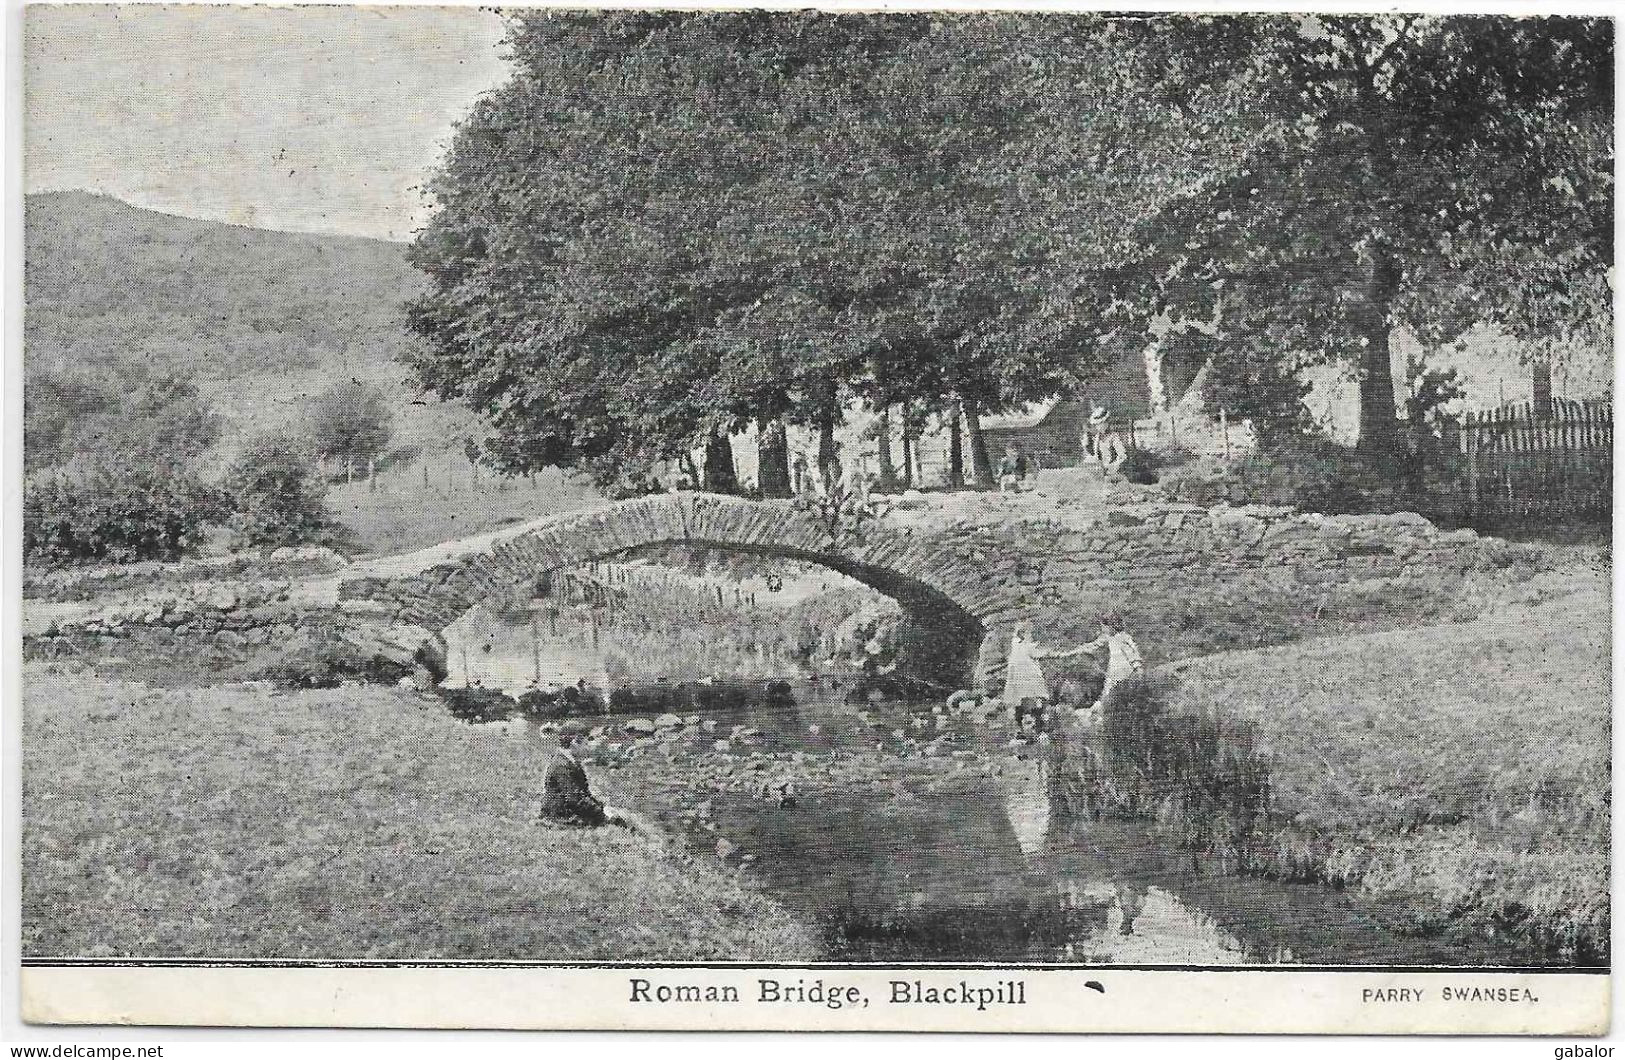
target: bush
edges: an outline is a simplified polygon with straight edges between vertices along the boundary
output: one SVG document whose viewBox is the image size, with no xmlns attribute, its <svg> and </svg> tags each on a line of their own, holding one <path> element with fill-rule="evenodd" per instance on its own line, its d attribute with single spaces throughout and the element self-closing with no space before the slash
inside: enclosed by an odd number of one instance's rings
<svg viewBox="0 0 1625 1060">
<path fill-rule="evenodd" d="M 363 653 L 330 630 L 302 630 L 285 643 L 268 647 L 246 662 L 232 676 L 238 680 L 263 680 L 283 688 L 305 689 L 338 687 L 346 681 L 369 683 L 392 683 L 409 674 L 408 668 Z"/>
<path fill-rule="evenodd" d="M 1300 366 L 1283 357 L 1268 340 L 1260 337 L 1252 341 L 1220 342 L 1213 344 L 1205 396 L 1210 408 L 1226 409 L 1233 418 L 1249 421 L 1261 442 L 1268 445 L 1300 435 L 1309 425 L 1309 415 L 1304 402 L 1311 388 L 1300 376 Z"/>
<path fill-rule="evenodd" d="M 1357 452 L 1325 439 L 1306 437 L 1268 451 L 1251 454 L 1238 467 L 1238 478 L 1247 494 L 1259 503 L 1285 505 L 1307 510 L 1334 514 L 1399 510 L 1409 506 L 1403 481 L 1388 470 L 1379 468 Z"/>
<path fill-rule="evenodd" d="M 1176 442 L 1155 450 L 1132 446 L 1127 449 L 1123 463 L 1118 471 L 1127 481 L 1142 485 L 1156 484 L 1166 471 L 1189 464 L 1197 455 L 1187 447 Z"/>
<path fill-rule="evenodd" d="M 1124 459 L 1117 472 L 1127 481 L 1142 485 L 1149 485 L 1157 483 L 1163 463 L 1161 455 L 1155 451 L 1134 446 L 1127 449 Z"/>
<path fill-rule="evenodd" d="M 376 385 L 342 380 L 314 399 L 307 413 L 307 428 L 317 453 L 323 456 L 357 460 L 363 463 L 383 453 L 392 433 L 392 417 L 384 392 Z"/>
<path fill-rule="evenodd" d="M 1089 751 L 1075 757 L 1083 802 L 1073 809 L 1094 815 L 1112 811 L 1156 817 L 1162 827 L 1188 846 L 1234 854 L 1245 848 L 1256 826 L 1262 823 L 1268 805 L 1269 767 L 1259 752 L 1252 725 L 1230 718 L 1221 725 L 1217 714 L 1171 710 L 1169 704 L 1177 699 L 1178 680 L 1166 672 L 1151 671 L 1116 687 L 1102 705 L 1102 726 Z"/>
<path fill-rule="evenodd" d="M 24 555 L 29 564 L 57 565 L 178 559 L 197 550 L 206 525 L 221 518 L 220 496 L 200 481 L 190 469 L 177 465 L 109 462 L 30 476 L 24 483 Z"/>
<path fill-rule="evenodd" d="M 268 434 L 251 441 L 233 462 L 225 478 L 224 493 L 231 508 L 229 523 L 247 543 L 259 545 L 288 545 L 323 541 L 332 537 L 335 527 L 325 502 L 326 486 L 319 480 L 309 448 L 300 438 L 285 434 Z"/>
</svg>

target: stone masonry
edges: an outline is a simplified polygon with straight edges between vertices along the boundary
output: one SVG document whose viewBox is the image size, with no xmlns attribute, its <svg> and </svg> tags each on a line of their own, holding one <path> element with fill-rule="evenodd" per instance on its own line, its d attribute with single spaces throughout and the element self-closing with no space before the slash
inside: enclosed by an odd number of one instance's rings
<svg viewBox="0 0 1625 1060">
<path fill-rule="evenodd" d="M 757 502 L 717 495 L 684 493 L 630 500 L 586 513 L 570 513 L 421 553 L 352 566 L 338 585 L 338 606 L 374 631 L 369 641 L 381 652 L 403 658 L 427 644 L 475 603 L 498 604 L 527 600 L 546 572 L 674 543 L 814 562 L 847 574 L 899 600 L 914 630 L 906 665 L 940 683 L 998 686 L 1012 625 L 1021 618 L 1033 618 L 1041 636 L 1062 612 L 1072 614 L 1154 578 L 1179 583 L 1264 574 L 1285 587 L 1403 576 L 1414 569 L 1469 571 L 1502 563 L 1517 546 L 1467 530 L 1442 531 L 1417 514 L 1325 516 L 1263 506 L 1213 507 L 1155 501 L 1112 507 L 1091 524 L 1019 513 L 1008 519 L 917 522 L 884 515 L 853 527 L 829 526 L 814 513 L 789 502 Z"/>
</svg>

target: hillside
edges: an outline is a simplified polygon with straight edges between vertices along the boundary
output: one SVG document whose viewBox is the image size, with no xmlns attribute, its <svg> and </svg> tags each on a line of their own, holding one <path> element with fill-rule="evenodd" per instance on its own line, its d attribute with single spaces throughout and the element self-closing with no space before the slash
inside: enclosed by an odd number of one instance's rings
<svg viewBox="0 0 1625 1060">
<path fill-rule="evenodd" d="M 463 410 L 413 404 L 395 356 L 410 342 L 401 310 L 422 279 L 408 264 L 401 244 L 342 236 L 277 232 L 191 219 L 138 208 L 111 197 L 76 192 L 32 194 L 25 199 L 25 348 L 29 375 L 45 370 L 85 372 L 104 382 L 135 378 L 147 372 L 178 372 L 192 379 L 231 421 L 228 436 L 294 419 L 304 398 L 340 377 L 373 380 L 398 390 L 397 444 L 420 444 L 460 437 L 472 427 Z"/>
</svg>

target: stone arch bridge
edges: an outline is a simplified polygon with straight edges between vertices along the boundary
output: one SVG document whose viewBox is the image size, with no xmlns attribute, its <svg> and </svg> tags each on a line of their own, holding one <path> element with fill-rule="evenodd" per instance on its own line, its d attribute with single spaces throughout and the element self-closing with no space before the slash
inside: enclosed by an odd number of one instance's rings
<svg viewBox="0 0 1625 1060">
<path fill-rule="evenodd" d="M 444 648 L 440 633 L 476 603 L 503 606 L 529 601 L 542 575 L 569 567 L 674 544 L 807 561 L 846 574 L 898 600 L 907 618 L 902 650 L 905 669 L 943 685 L 994 685 L 1002 676 L 1009 633 L 1018 618 L 1032 618 L 1040 636 L 1093 636 L 1093 613 L 1103 605 L 1125 608 L 1148 626 L 1188 620 L 1190 615 L 1158 616 L 1153 609 L 1210 592 L 1218 579 L 1247 594 L 1317 594 L 1331 582 L 1404 578 L 1417 571 L 1462 573 L 1504 565 L 1517 547 L 1464 530 L 1443 532 L 1417 514 L 1326 516 L 1255 505 L 1202 507 L 1151 498 L 1083 509 L 1061 500 L 950 494 L 850 526 L 833 524 L 814 510 L 786 501 L 753 501 L 712 494 L 681 493 L 654 496 L 557 516 L 418 552 L 356 564 L 339 580 L 337 602 L 360 644 L 398 662 L 410 662 L 420 650 Z"/>
<path fill-rule="evenodd" d="M 1022 558 L 991 547 L 974 532 L 958 533 L 870 520 L 848 528 L 790 501 L 753 501 L 713 494 L 679 493 L 635 499 L 584 512 L 570 513 L 416 553 L 356 565 L 339 584 L 339 605 L 369 631 L 368 641 L 383 654 L 404 662 L 422 648 L 437 644 L 439 634 L 475 604 L 512 604 L 527 600 L 544 574 L 673 544 L 810 562 L 845 574 L 897 600 L 906 617 L 901 659 L 905 670 L 945 685 L 961 685 L 1003 666 L 1001 635 L 1007 637 L 1022 595 L 1005 587 L 1012 579 L 1037 578 L 1037 571 L 1025 573 Z"/>
</svg>

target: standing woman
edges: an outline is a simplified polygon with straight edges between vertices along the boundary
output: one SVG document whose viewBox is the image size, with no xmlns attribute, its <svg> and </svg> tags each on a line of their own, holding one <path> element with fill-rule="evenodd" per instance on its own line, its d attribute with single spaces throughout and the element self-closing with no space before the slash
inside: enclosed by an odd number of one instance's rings
<svg viewBox="0 0 1625 1060">
<path fill-rule="evenodd" d="M 1003 698 L 1013 706 L 1016 730 L 1020 731 L 1024 716 L 1030 711 L 1034 717 L 1036 726 L 1042 729 L 1045 710 L 1050 694 L 1046 679 L 1038 663 L 1038 658 L 1048 654 L 1034 642 L 1031 621 L 1023 620 L 1015 625 L 1007 662 L 1006 681 Z"/>
<path fill-rule="evenodd" d="M 1115 478 L 1127 458 L 1127 451 L 1121 436 L 1111 423 L 1109 410 L 1102 406 L 1096 406 L 1090 416 L 1084 446 L 1086 453 L 1091 453 L 1101 469 L 1103 481 Z"/>
</svg>

